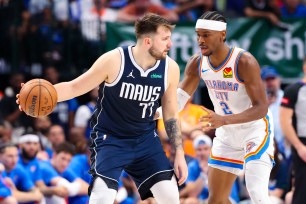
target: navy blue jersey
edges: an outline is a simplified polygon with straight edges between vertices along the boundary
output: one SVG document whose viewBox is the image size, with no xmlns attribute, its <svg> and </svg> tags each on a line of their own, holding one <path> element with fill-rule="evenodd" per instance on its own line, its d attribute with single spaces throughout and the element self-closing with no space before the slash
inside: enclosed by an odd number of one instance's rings
<svg viewBox="0 0 306 204">
<path fill-rule="evenodd" d="M 101 132 L 117 136 L 123 136 L 132 137 L 145 134 L 151 131 L 155 128 L 155 122 L 153 119 L 156 110 L 159 106 L 159 99 L 163 96 L 167 82 L 168 59 L 162 60 L 158 60 L 154 66 L 144 71 L 135 61 L 132 52 L 132 46 L 119 48 L 121 56 L 121 64 L 120 71 L 116 80 L 110 84 L 105 82 L 100 85 L 98 102 L 91 121 L 91 125 L 94 132 Z"/>
</svg>

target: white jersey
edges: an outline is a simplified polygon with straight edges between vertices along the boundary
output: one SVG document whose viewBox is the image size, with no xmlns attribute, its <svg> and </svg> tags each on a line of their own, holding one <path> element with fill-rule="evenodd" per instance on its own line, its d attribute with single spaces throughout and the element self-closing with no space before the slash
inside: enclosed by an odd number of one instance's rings
<svg viewBox="0 0 306 204">
<path fill-rule="evenodd" d="M 274 134 L 273 131 L 273 119 L 269 110 L 267 115 L 261 119 L 245 123 L 225 125 L 216 129 L 216 137 L 214 138 L 213 145 L 209 161 L 209 165 L 238 175 L 244 164 L 251 160 L 262 159 L 265 152 L 272 158 L 274 154 L 273 141 Z M 250 108 L 252 104 L 250 97 L 248 96 L 244 82 L 238 77 L 238 62 L 244 50 L 233 46 L 230 50 L 226 58 L 219 67 L 213 67 L 210 62 L 208 57 L 202 56 L 200 67 L 200 74 L 206 85 L 211 99 L 213 103 L 215 112 L 220 115 L 238 114 Z M 228 167 L 235 169 L 233 170 L 227 170 Z"/>
<path fill-rule="evenodd" d="M 201 64 L 200 67 L 201 77 L 204 81 L 208 89 L 209 94 L 214 106 L 214 109 L 217 114 L 222 115 L 237 114 L 242 112 L 251 107 L 251 101 L 246 91 L 245 85 L 238 75 L 238 62 L 240 57 L 244 50 L 236 47 L 232 47 L 227 57 L 222 64 L 218 67 L 213 67 L 210 62 L 208 57 L 202 56 Z"/>
</svg>

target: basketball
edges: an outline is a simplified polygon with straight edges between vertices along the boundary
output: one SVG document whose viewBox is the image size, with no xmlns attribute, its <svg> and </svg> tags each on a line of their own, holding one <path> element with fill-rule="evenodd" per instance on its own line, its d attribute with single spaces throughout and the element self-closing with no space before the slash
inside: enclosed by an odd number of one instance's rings
<svg viewBox="0 0 306 204">
<path fill-rule="evenodd" d="M 24 84 L 19 94 L 19 99 L 20 105 L 23 111 L 28 115 L 34 117 L 42 117 L 47 115 L 51 113 L 54 109 L 57 103 L 57 92 L 53 85 L 49 82 L 47 80 L 41 79 L 33 79 Z"/>
</svg>

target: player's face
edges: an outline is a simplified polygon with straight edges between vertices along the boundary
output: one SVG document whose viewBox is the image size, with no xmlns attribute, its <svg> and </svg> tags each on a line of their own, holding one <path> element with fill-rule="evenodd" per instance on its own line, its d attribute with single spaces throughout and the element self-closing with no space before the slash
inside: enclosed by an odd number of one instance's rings
<svg viewBox="0 0 306 204">
<path fill-rule="evenodd" d="M 0 160 L 3 164 L 8 172 L 13 169 L 14 169 L 18 161 L 18 149 L 15 147 L 6 147 L 3 154 L 0 155 Z"/>
<path fill-rule="evenodd" d="M 209 56 L 213 54 L 215 50 L 216 50 L 223 44 L 224 44 L 223 40 L 225 37 L 225 32 L 221 31 L 214 31 L 203 29 L 196 29 L 197 37 L 197 41 L 202 54 L 205 56 Z"/>
<path fill-rule="evenodd" d="M 26 159 L 31 160 L 35 158 L 38 152 L 40 147 L 39 148 L 39 143 L 37 142 L 28 142 L 21 144 L 21 150 L 22 156 Z"/>
<path fill-rule="evenodd" d="M 165 59 L 172 45 L 171 36 L 171 31 L 167 28 L 163 26 L 161 26 L 157 29 L 157 33 L 153 36 L 152 42 L 153 41 L 151 48 L 149 49 L 149 53 L 157 60 Z"/>
<path fill-rule="evenodd" d="M 60 152 L 60 153 L 55 155 L 53 159 L 54 159 L 54 163 L 53 164 L 56 170 L 60 173 L 64 172 L 70 163 L 71 159 L 72 159 L 72 155 L 70 153 L 64 152 Z"/>
</svg>

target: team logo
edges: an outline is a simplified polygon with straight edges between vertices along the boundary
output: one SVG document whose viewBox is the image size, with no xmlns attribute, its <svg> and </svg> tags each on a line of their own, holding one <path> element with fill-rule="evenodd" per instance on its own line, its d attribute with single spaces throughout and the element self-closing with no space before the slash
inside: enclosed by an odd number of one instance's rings
<svg viewBox="0 0 306 204">
<path fill-rule="evenodd" d="M 249 153 L 251 150 L 256 144 L 253 142 L 249 142 L 246 146 L 246 153 Z"/>
<path fill-rule="evenodd" d="M 223 71 L 223 77 L 226 78 L 233 78 L 232 68 L 230 67 L 226 67 Z"/>
<path fill-rule="evenodd" d="M 127 77 L 130 77 L 135 78 L 133 75 L 133 69 Z"/>
<path fill-rule="evenodd" d="M 290 104 L 289 103 L 289 99 L 287 98 L 282 98 L 281 102 L 286 105 Z"/>
<path fill-rule="evenodd" d="M 31 166 L 30 169 L 31 172 L 35 172 L 36 168 L 36 166 Z"/>
</svg>

